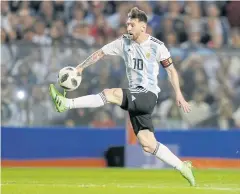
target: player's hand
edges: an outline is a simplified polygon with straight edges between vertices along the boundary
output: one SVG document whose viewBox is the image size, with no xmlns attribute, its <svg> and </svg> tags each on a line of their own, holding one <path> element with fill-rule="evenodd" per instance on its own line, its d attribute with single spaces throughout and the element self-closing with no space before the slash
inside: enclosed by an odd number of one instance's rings
<svg viewBox="0 0 240 194">
<path fill-rule="evenodd" d="M 191 110 L 190 104 L 189 103 L 185 101 L 184 96 L 183 98 L 182 94 L 177 94 L 176 96 L 176 100 L 177 106 L 178 106 L 182 108 L 184 112 L 189 113 Z"/>
</svg>

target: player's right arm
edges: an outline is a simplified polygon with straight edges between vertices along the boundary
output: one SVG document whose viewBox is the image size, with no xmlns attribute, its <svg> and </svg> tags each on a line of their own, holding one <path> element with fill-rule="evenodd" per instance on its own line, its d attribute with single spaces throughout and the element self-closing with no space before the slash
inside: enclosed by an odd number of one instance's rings
<svg viewBox="0 0 240 194">
<path fill-rule="evenodd" d="M 87 67 L 95 63 L 99 60 L 105 55 L 103 51 L 101 50 L 103 49 L 100 49 L 98 50 L 91 55 L 83 62 L 76 67 L 78 71 L 78 72 L 82 73 L 83 70 Z"/>
<path fill-rule="evenodd" d="M 78 71 L 81 73 L 87 67 L 95 63 L 103 57 L 103 56 L 108 55 L 121 55 L 122 53 L 122 38 L 118 38 L 120 39 L 117 39 L 104 46 L 100 49 L 95 52 L 90 56 L 83 62 L 77 66 Z"/>
</svg>

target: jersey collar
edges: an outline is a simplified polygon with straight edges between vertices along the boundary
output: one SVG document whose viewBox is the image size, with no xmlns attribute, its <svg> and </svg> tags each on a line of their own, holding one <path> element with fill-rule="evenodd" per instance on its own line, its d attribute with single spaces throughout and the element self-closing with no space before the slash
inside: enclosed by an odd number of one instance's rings
<svg viewBox="0 0 240 194">
<path fill-rule="evenodd" d="M 143 45 L 149 41 L 151 36 L 152 35 L 147 34 L 148 36 L 148 37 L 145 41 L 141 43 L 136 43 L 138 42 L 131 40 L 138 45 Z"/>
</svg>

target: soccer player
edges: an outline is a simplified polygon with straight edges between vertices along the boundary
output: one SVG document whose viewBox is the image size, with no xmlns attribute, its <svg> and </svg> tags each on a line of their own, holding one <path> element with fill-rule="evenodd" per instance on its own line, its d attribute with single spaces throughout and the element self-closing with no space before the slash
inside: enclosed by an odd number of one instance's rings
<svg viewBox="0 0 240 194">
<path fill-rule="evenodd" d="M 195 184 L 195 179 L 193 175 L 191 162 L 187 161 L 182 161 L 169 150 L 166 146 L 155 139 L 154 133 L 154 129 L 151 118 L 152 113 L 157 101 L 158 94 L 160 90 L 158 83 L 159 63 L 166 69 L 171 83 L 176 94 L 176 102 L 187 114 L 190 110 L 190 106 L 185 100 L 180 90 L 178 74 L 174 66 L 169 52 L 164 43 L 146 33 L 147 23 L 147 17 L 145 13 L 134 6 L 128 14 L 128 19 L 126 23 L 127 29 L 127 33 L 114 41 L 104 46 L 99 50 L 95 52 L 83 62 L 76 67 L 81 74 L 85 68 L 93 64 L 106 55 L 117 55 L 123 57 L 126 65 L 126 71 L 129 84 L 129 88 L 125 89 L 119 88 L 105 89 L 99 94 L 84 96 L 72 99 L 65 98 L 62 94 L 57 91 L 53 84 L 50 85 L 50 94 L 54 102 L 58 112 L 62 112 L 70 109 L 79 108 L 94 108 L 103 106 L 108 103 L 115 104 L 128 111 L 133 128 L 139 142 L 142 146 L 143 150 L 154 155 L 161 160 L 178 170 L 182 175 L 193 187 Z"/>
</svg>

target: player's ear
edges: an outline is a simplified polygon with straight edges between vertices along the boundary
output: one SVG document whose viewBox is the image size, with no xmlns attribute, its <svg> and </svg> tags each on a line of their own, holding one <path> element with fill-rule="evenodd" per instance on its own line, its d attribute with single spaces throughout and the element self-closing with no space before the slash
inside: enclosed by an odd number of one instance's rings
<svg viewBox="0 0 240 194">
<path fill-rule="evenodd" d="M 142 21 L 141 31 L 144 32 L 146 31 L 146 24 L 143 22 Z"/>
</svg>

